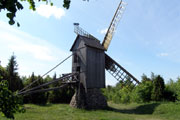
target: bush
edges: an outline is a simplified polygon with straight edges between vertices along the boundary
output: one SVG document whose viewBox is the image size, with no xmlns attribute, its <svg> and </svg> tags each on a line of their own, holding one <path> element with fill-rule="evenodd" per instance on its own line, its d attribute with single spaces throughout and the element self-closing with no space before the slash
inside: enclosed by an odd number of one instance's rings
<svg viewBox="0 0 180 120">
<path fill-rule="evenodd" d="M 23 99 L 24 103 L 42 104 L 46 104 L 48 99 L 48 93 L 46 92 L 47 93 L 43 92 L 39 92 L 41 93 L 26 94 L 28 95 L 24 96 L 24 101 Z M 26 84 L 27 85 L 37 80 L 39 81 L 35 82 L 31 87 L 28 88 L 32 88 L 40 85 L 44 83 L 45 83 L 41 77 L 39 75 L 38 77 L 33 74 L 35 73 L 32 73 L 31 77 L 27 79 Z M 43 87 L 40 89 L 44 89 L 48 87 Z"/>
<path fill-rule="evenodd" d="M 131 100 L 133 102 L 138 102 L 136 103 L 143 102 L 150 102 L 151 100 L 151 94 L 153 86 L 152 81 L 144 81 L 144 82 L 140 84 L 134 89 L 132 93 Z"/>
<path fill-rule="evenodd" d="M 48 99 L 50 103 L 70 103 L 71 99 L 74 94 L 74 89 L 70 86 L 65 87 L 67 88 L 62 88 L 58 90 L 51 91 L 49 95 Z M 60 82 L 59 85 L 61 85 Z M 58 86 L 53 86 L 56 87 Z"/>
<path fill-rule="evenodd" d="M 0 81 L 8 79 L 7 78 L 7 72 L 5 68 L 3 68 L 0 64 Z"/>
<path fill-rule="evenodd" d="M 173 91 L 167 86 L 166 85 L 164 92 L 164 100 L 166 101 L 170 101 L 175 102 L 177 99 L 177 94 Z"/>
<path fill-rule="evenodd" d="M 159 101 L 163 100 L 164 95 L 164 91 L 165 87 L 164 80 L 159 74 L 158 77 L 157 75 L 153 81 L 153 88 L 151 98 L 153 101 Z"/>
<path fill-rule="evenodd" d="M 115 92 L 115 88 L 109 85 L 107 87 L 102 89 L 102 92 L 108 101 L 112 101 L 113 99 L 114 94 Z"/>
<path fill-rule="evenodd" d="M 3 114 L 5 117 L 14 119 L 14 113 L 19 112 L 25 112 L 25 110 L 23 106 L 22 105 L 22 98 L 18 96 L 17 96 L 8 89 L 8 82 L 4 80 L 2 81 L 0 81 L 0 110 Z"/>
<path fill-rule="evenodd" d="M 124 103 L 135 102 L 140 103 L 144 102 L 157 101 L 165 101 L 163 100 L 169 101 L 173 101 L 180 100 L 180 79 L 179 77 L 177 82 L 173 82 L 172 79 L 165 87 L 164 80 L 160 75 L 156 75 L 153 73 L 152 73 L 150 78 L 143 74 L 142 78 L 142 82 L 138 85 L 134 87 L 133 86 L 130 81 L 129 83 L 131 84 L 122 84 L 124 83 L 128 83 L 128 79 L 127 78 L 127 82 L 118 82 L 115 87 L 109 86 L 106 88 L 102 90 L 108 101 L 112 101 L 116 103 Z"/>
<path fill-rule="evenodd" d="M 127 87 L 123 87 L 120 91 L 120 97 L 121 95 L 120 100 L 120 102 L 123 103 L 130 103 L 131 90 Z"/>
</svg>

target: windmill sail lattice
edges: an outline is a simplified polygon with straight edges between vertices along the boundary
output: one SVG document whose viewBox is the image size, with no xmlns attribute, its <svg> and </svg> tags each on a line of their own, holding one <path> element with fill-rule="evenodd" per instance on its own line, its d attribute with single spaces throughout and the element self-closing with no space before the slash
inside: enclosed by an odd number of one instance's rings
<svg viewBox="0 0 180 120">
<path fill-rule="evenodd" d="M 111 22 L 107 32 L 104 38 L 102 45 L 104 46 L 105 50 L 107 50 L 111 41 L 117 26 L 118 26 L 118 24 L 122 17 L 123 13 L 125 10 L 125 8 L 127 4 L 121 0 L 121 1 L 117 9 Z"/>
<path fill-rule="evenodd" d="M 105 67 L 108 72 L 117 80 L 122 83 L 126 84 L 127 81 L 130 82 L 135 85 L 140 83 L 137 79 L 126 70 L 114 60 L 109 56 L 106 54 L 105 55 Z"/>
</svg>

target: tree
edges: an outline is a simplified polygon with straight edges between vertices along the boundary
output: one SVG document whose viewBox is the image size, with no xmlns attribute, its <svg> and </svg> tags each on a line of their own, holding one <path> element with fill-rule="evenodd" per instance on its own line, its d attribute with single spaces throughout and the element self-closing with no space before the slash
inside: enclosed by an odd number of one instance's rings
<svg viewBox="0 0 180 120">
<path fill-rule="evenodd" d="M 169 81 L 165 86 L 164 95 L 164 99 L 167 101 L 171 101 L 175 102 L 177 99 L 177 90 L 178 92 L 177 86 L 177 82 L 174 82 L 171 78 Z"/>
<path fill-rule="evenodd" d="M 151 100 L 151 94 L 153 87 L 152 81 L 145 81 L 140 84 L 133 90 L 131 98 L 132 100 L 132 102 L 139 102 L 137 103 L 142 102 L 150 102 Z"/>
<path fill-rule="evenodd" d="M 54 103 L 69 103 L 71 99 L 74 94 L 74 89 L 70 86 L 65 87 L 67 88 L 62 88 L 57 90 L 51 91 L 48 100 L 49 98 L 49 102 Z M 62 85 L 61 81 L 60 81 L 58 82 L 57 82 L 51 85 L 53 87 L 57 87 Z M 53 79 L 54 81 L 56 78 L 56 74 L 54 74 Z"/>
<path fill-rule="evenodd" d="M 24 98 L 24 103 L 28 103 L 39 104 L 43 104 L 41 105 L 46 104 L 48 98 L 48 94 L 44 92 L 36 92 L 38 93 L 26 94 L 26 96 Z M 39 76 L 35 76 L 33 72 L 32 74 L 27 80 L 27 85 L 35 81 L 38 81 L 36 82 L 29 87 L 29 88 L 33 88 L 38 86 L 46 82 L 43 81 L 43 78 Z M 43 87 L 39 89 L 44 89 L 48 87 Z"/>
<path fill-rule="evenodd" d="M 152 95 L 151 96 L 152 100 L 157 101 L 159 101 L 163 99 L 164 95 L 164 90 L 165 88 L 164 79 L 159 75 L 155 77 L 153 81 L 153 86 Z"/>
<path fill-rule="evenodd" d="M 147 81 L 151 81 L 150 77 L 149 79 L 144 73 L 141 78 L 142 78 L 142 83 L 143 83 Z M 151 76 L 153 78 L 152 76 L 154 76 L 154 73 L 152 73 Z"/>
<path fill-rule="evenodd" d="M 7 74 L 7 78 L 9 85 L 9 89 L 13 92 L 17 90 L 19 90 L 23 88 L 23 84 L 19 76 L 17 71 L 18 69 L 18 65 L 16 61 L 16 56 L 13 54 L 9 60 L 9 62 L 6 68 Z"/>
<path fill-rule="evenodd" d="M 7 72 L 5 68 L 0 65 L 0 81 L 5 80 L 7 80 Z"/>
<path fill-rule="evenodd" d="M 22 2 L 26 2 L 25 1 L 29 3 L 29 9 L 33 10 L 34 11 L 36 10 L 35 1 L 36 0 L 0 0 L 0 13 L 3 10 L 7 11 L 6 15 L 9 19 L 9 23 L 10 25 L 14 25 L 15 24 L 15 20 L 14 19 L 16 16 L 16 12 L 23 9 L 24 8 L 22 4 Z M 67 9 L 69 9 L 71 0 L 63 0 L 63 7 Z M 48 4 L 52 5 L 54 4 L 50 1 L 52 0 L 38 0 L 38 2 L 46 2 L 46 4 Z M 19 27 L 20 25 L 17 21 L 17 26 Z"/>
<path fill-rule="evenodd" d="M 1 82 L 0 80 L 0 112 L 2 112 L 5 117 L 14 119 L 14 113 L 19 112 L 25 112 L 25 110 L 22 104 L 22 99 L 21 97 L 16 95 L 16 94 L 11 92 L 8 88 L 8 82 L 6 80 L 2 80 Z"/>
</svg>

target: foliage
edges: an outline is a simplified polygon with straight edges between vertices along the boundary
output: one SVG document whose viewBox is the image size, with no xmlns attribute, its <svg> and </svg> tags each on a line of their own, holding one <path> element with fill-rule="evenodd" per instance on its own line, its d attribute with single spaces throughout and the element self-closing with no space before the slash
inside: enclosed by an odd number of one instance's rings
<svg viewBox="0 0 180 120">
<path fill-rule="evenodd" d="M 131 93 L 133 89 L 132 85 L 131 84 L 126 84 L 122 85 L 124 84 L 120 82 L 118 82 L 115 87 L 109 86 L 105 89 L 102 89 L 103 94 L 104 94 L 108 101 L 113 101 L 115 103 L 129 103 L 131 99 L 130 100 Z M 126 82 L 127 83 L 128 83 L 128 78 Z"/>
<path fill-rule="evenodd" d="M 32 75 L 28 77 L 24 76 L 20 78 L 18 74 L 18 66 L 16 61 L 16 57 L 13 55 L 12 55 L 7 66 L 7 67 L 3 68 L 5 67 L 0 66 L 0 82 L 2 82 L 2 85 L 0 89 L 0 111 L 2 111 L 6 117 L 13 117 L 13 113 L 15 113 L 21 107 L 20 104 L 21 101 L 19 101 L 21 98 L 14 95 L 15 94 L 14 92 L 18 90 L 22 89 L 22 86 L 26 86 L 35 81 L 38 81 L 29 88 L 31 88 L 35 87 L 50 81 L 54 79 L 49 76 L 45 76 L 47 77 L 43 79 L 43 78 L 39 76 L 35 76 L 33 72 Z M 48 92 L 44 93 L 44 92 L 39 93 L 27 94 L 23 97 L 23 101 L 24 103 L 43 104 L 43 105 L 47 103 L 49 98 L 49 100 L 50 102 L 55 103 L 69 103 L 74 93 L 74 89 L 70 86 L 69 87 L 55 91 Z M 60 83 L 58 83 L 51 86 L 49 87 L 56 87 L 62 84 Z M 7 80 L 8 84 L 5 84 L 3 80 Z M 39 89 L 44 89 L 49 88 L 46 86 Z M 13 92 L 10 91 L 12 90 Z"/>
<path fill-rule="evenodd" d="M 9 23 L 10 25 L 14 25 L 16 21 L 14 19 L 16 16 L 16 12 L 23 9 L 24 8 L 22 4 L 22 2 L 28 2 L 29 4 L 29 9 L 35 11 L 36 9 L 36 2 L 46 2 L 46 4 L 50 4 L 52 7 L 53 3 L 52 4 L 51 0 L 37 0 L 39 1 L 31 0 L 0 0 L 0 13 L 3 9 L 4 10 L 7 12 L 6 15 L 9 19 Z M 67 9 L 69 9 L 71 1 L 72 0 L 63 0 L 63 7 Z M 17 21 L 17 26 L 19 27 L 20 25 Z M 82 0 L 85 1 L 87 0 Z"/>
<path fill-rule="evenodd" d="M 147 81 L 153 81 L 149 78 L 144 74 L 143 74 L 141 78 L 142 78 L 141 82 L 143 83 Z M 152 80 L 154 77 L 154 73 L 151 73 Z"/>
<path fill-rule="evenodd" d="M 52 103 L 69 103 L 71 99 L 74 94 L 74 89 L 70 86 L 68 86 L 68 87 L 52 91 L 50 93 L 48 97 L 49 102 Z M 53 84 L 52 87 L 56 87 L 61 86 L 61 82 L 57 82 Z M 56 79 L 56 73 L 53 78 L 54 79 Z"/>
<path fill-rule="evenodd" d="M 144 73 L 141 78 L 142 78 L 141 84 L 140 84 L 133 89 L 131 96 L 131 102 L 138 102 L 136 103 L 145 102 L 150 102 L 151 100 L 151 94 L 153 86 L 152 81 L 150 78 L 148 78 Z"/>
<path fill-rule="evenodd" d="M 69 9 L 71 0 L 64 0 L 64 2 L 63 7 L 67 9 Z"/>
<path fill-rule="evenodd" d="M 4 80 L 3 80 L 1 81 L 0 82 L 0 110 L 3 114 L 5 117 L 14 119 L 14 113 L 19 112 L 24 112 L 24 107 L 22 105 L 22 98 L 18 96 L 16 96 L 14 92 L 13 94 L 8 88 L 8 82 Z"/>
<path fill-rule="evenodd" d="M 16 61 L 16 56 L 13 54 L 9 60 L 9 62 L 6 68 L 7 74 L 7 78 L 9 85 L 9 89 L 13 92 L 17 90 L 19 90 L 23 88 L 23 84 L 22 81 L 19 76 L 17 71 L 18 69 L 18 65 Z"/>
<path fill-rule="evenodd" d="M 134 89 L 132 93 L 131 100 L 133 102 L 138 102 L 136 103 L 143 102 L 150 102 L 151 100 L 151 94 L 153 86 L 152 81 L 145 81 L 143 82 Z"/>
<path fill-rule="evenodd" d="M 177 98 L 180 102 L 180 79 L 179 77 L 176 83 L 176 87 L 175 85 L 176 89 L 175 87 L 176 90 Z"/>
<path fill-rule="evenodd" d="M 179 77 L 175 83 L 173 80 L 170 80 L 166 86 L 165 91 L 166 93 L 164 94 L 168 94 L 169 97 L 166 99 L 172 99 L 172 101 L 176 101 L 176 100 L 180 101 L 180 79 Z M 168 96 L 166 95 L 165 95 L 166 97 Z M 172 96 L 169 96 L 170 95 Z"/>
<path fill-rule="evenodd" d="M 127 87 L 124 87 L 119 91 L 121 96 L 120 101 L 122 103 L 130 103 L 131 90 Z"/>
<path fill-rule="evenodd" d="M 22 10 L 23 8 L 22 4 L 17 0 L 0 0 L 0 11 L 3 10 L 4 10 L 8 11 L 6 15 L 9 19 L 9 24 L 12 25 L 15 23 L 14 18 L 16 15 L 17 10 Z M 19 23 L 16 24 L 19 26 Z"/>
<path fill-rule="evenodd" d="M 165 87 L 164 80 L 159 74 L 158 77 L 157 75 L 153 81 L 153 87 L 151 97 L 152 100 L 157 101 L 161 101 L 163 99 L 164 95 L 164 91 Z"/>
<path fill-rule="evenodd" d="M 18 10 L 22 10 L 23 8 L 22 1 L 27 1 L 29 4 L 29 9 L 34 10 L 36 10 L 35 4 L 35 0 L 0 0 L 0 13 L 2 9 L 3 10 L 7 11 L 7 14 L 6 15 L 9 19 L 9 24 L 11 25 L 15 24 L 15 22 L 14 18 L 16 17 L 16 13 Z M 39 2 L 44 1 L 42 2 L 47 2 L 50 0 L 38 0 Z M 20 25 L 17 21 L 17 26 L 21 26 Z"/>
<path fill-rule="evenodd" d="M 107 100 L 112 101 L 115 91 L 116 91 L 115 88 L 109 85 L 105 88 L 100 89 L 102 90 L 102 92 L 106 98 Z"/>
<path fill-rule="evenodd" d="M 175 102 L 177 99 L 179 102 L 180 98 L 180 77 L 177 82 L 173 82 L 171 79 L 171 82 L 165 85 L 164 80 L 160 75 L 156 75 L 153 73 L 151 73 L 151 78 L 149 78 L 144 74 L 142 75 L 142 79 L 140 84 L 134 87 L 133 86 L 133 85 L 128 83 L 130 83 L 128 78 L 127 81 L 126 81 L 122 83 L 122 82 L 117 83 L 116 86 L 107 86 L 107 88 L 103 89 L 102 90 L 103 94 L 104 94 L 108 101 L 111 101 L 115 103 L 128 103 L 132 102 L 141 103 L 155 101 L 171 101 Z"/>
<path fill-rule="evenodd" d="M 164 100 L 166 101 L 170 101 L 175 102 L 177 100 L 177 96 L 176 92 L 173 91 L 170 87 L 171 86 L 166 85 L 164 92 Z"/>
<path fill-rule="evenodd" d="M 41 92 L 39 93 L 27 94 L 24 98 L 24 103 L 28 103 L 39 104 L 46 104 L 48 99 L 48 93 Z M 35 81 L 38 81 L 36 82 L 31 86 L 28 88 L 32 88 L 40 85 L 46 82 L 44 81 L 43 81 L 42 77 L 38 76 L 35 76 L 33 72 L 31 76 L 31 77 L 27 79 L 27 81 L 26 85 L 27 85 Z M 43 87 L 40 89 L 44 89 L 48 87 Z"/>
<path fill-rule="evenodd" d="M 0 65 L 0 81 L 7 79 L 7 72 L 5 68 Z"/>
</svg>

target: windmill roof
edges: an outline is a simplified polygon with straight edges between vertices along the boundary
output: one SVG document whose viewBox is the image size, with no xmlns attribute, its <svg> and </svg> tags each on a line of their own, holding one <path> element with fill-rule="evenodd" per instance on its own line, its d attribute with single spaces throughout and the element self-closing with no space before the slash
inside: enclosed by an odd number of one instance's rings
<svg viewBox="0 0 180 120">
<path fill-rule="evenodd" d="M 96 39 L 86 37 L 84 36 L 78 35 L 75 40 L 70 50 L 71 52 L 73 48 L 76 43 L 77 40 L 79 39 L 83 41 L 84 41 L 85 45 L 91 47 L 102 50 L 105 50 L 103 46 L 101 45 L 99 40 L 94 40 Z"/>
</svg>

